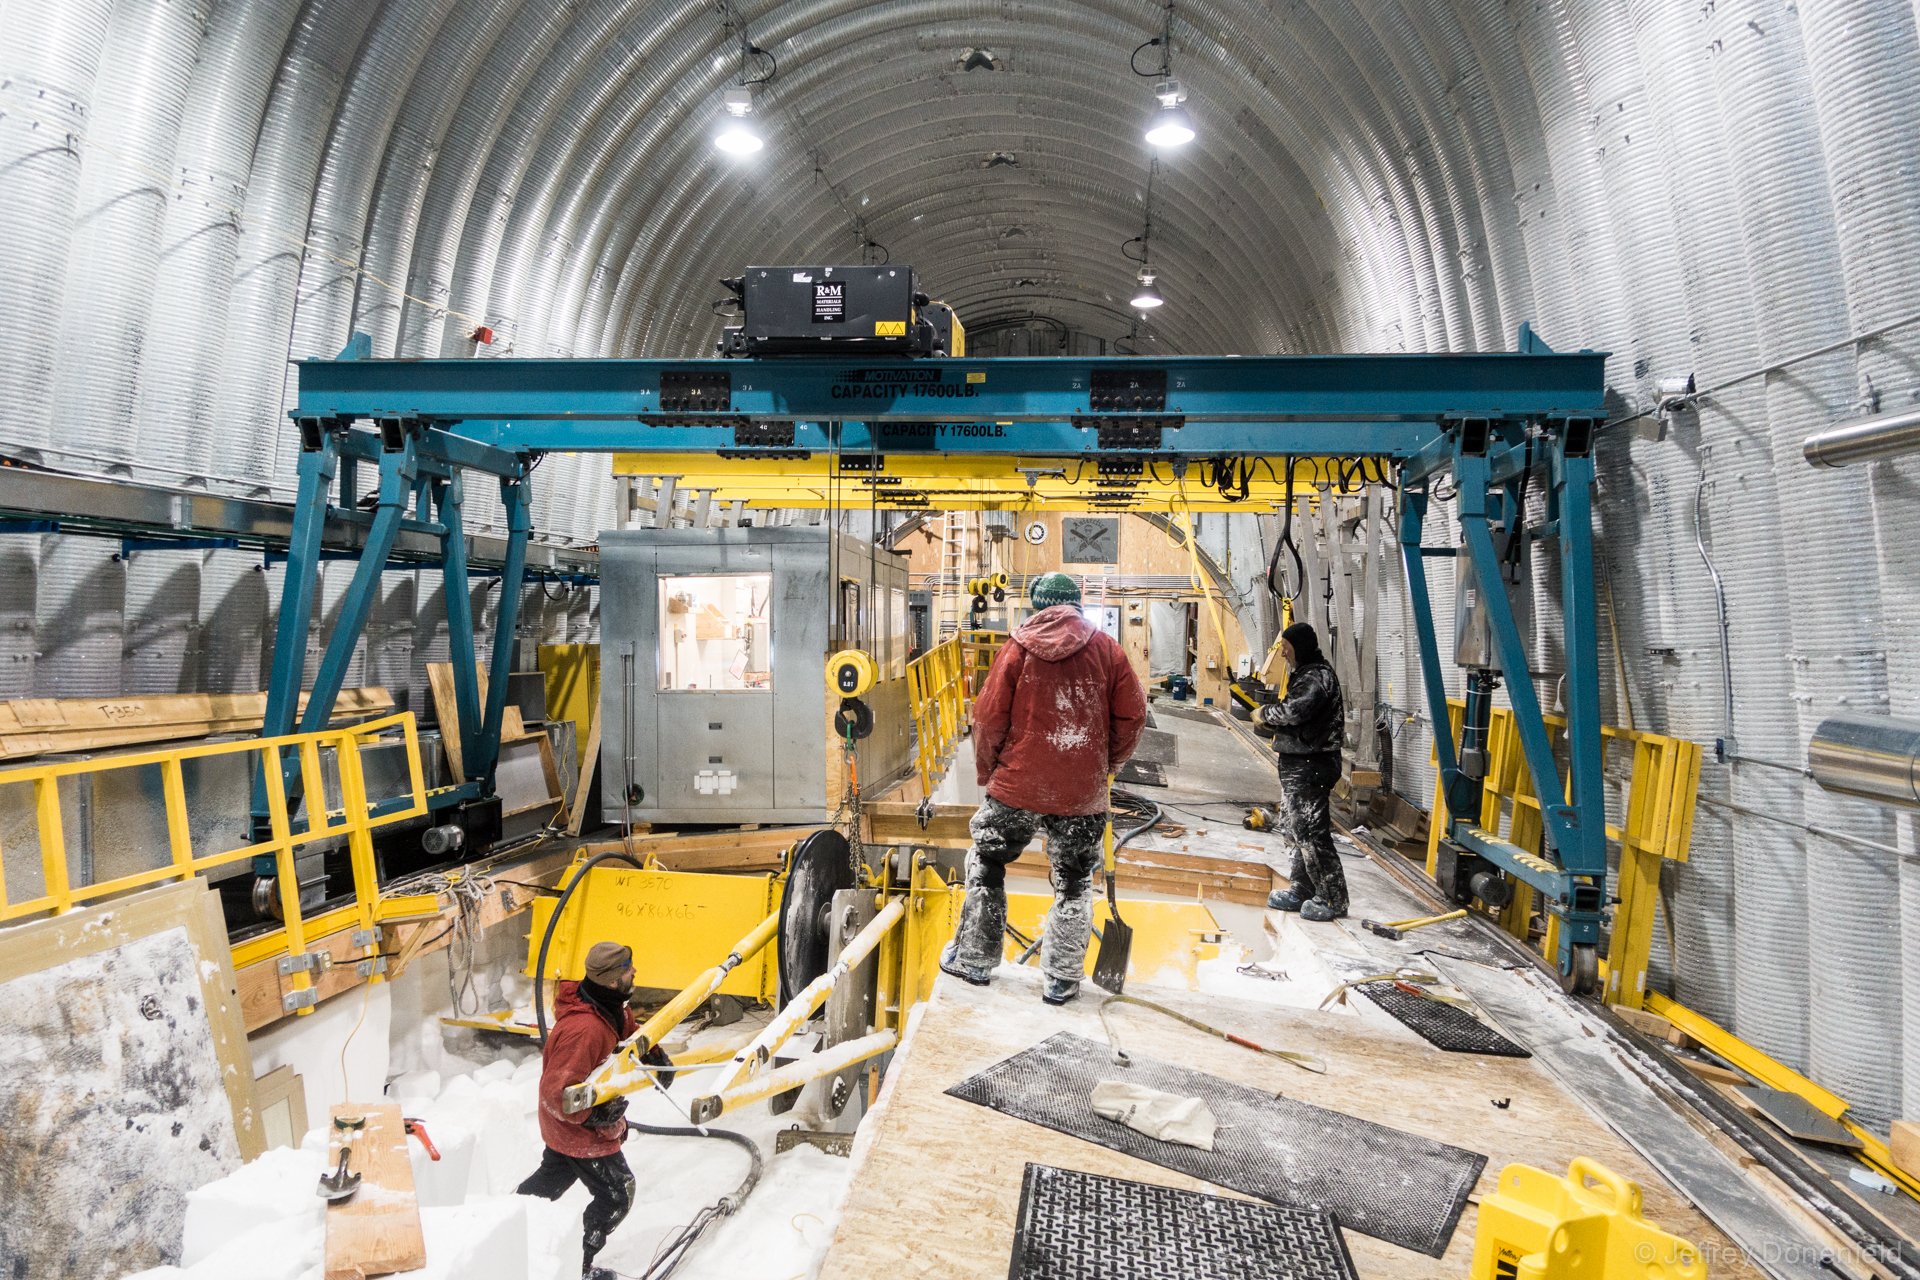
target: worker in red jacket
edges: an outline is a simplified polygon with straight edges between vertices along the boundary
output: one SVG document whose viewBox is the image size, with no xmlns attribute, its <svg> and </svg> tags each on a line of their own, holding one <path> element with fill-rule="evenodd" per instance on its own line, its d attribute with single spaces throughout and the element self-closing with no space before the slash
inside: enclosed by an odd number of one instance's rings
<svg viewBox="0 0 1920 1280">
<path fill-rule="evenodd" d="M 1133 753 L 1145 724 L 1145 693 L 1119 643 L 1088 621 L 1079 607 L 1080 588 L 1068 575 L 1050 572 L 1029 588 L 1035 613 L 1015 630 L 996 658 L 974 706 L 973 740 L 978 780 L 987 793 L 969 824 L 973 842 L 966 862 L 967 889 L 956 937 L 942 952 L 941 969 L 974 985 L 985 985 L 1002 958 L 1006 915 L 1005 866 L 1016 859 L 1037 830 L 1045 829 L 1055 892 L 1042 943 L 1043 1000 L 1060 1005 L 1079 994 L 1091 928 L 1091 875 L 1102 866 L 1109 778 Z"/>
<path fill-rule="evenodd" d="M 591 1265 L 613 1229 L 627 1216 L 632 1204 L 635 1181 L 621 1148 L 627 1131 L 625 1096 L 612 1098 L 582 1113 L 569 1114 L 562 1109 L 562 1090 L 582 1082 L 638 1027 L 627 1005 L 635 975 L 630 947 L 604 940 L 589 948 L 583 981 L 561 981 L 556 985 L 555 1018 L 545 1042 L 538 1094 L 539 1127 L 547 1149 L 537 1170 L 517 1187 L 517 1193 L 556 1200 L 578 1180 L 594 1195 L 583 1216 L 584 1237 L 583 1276 L 590 1280 L 615 1280 L 612 1272 Z"/>
</svg>

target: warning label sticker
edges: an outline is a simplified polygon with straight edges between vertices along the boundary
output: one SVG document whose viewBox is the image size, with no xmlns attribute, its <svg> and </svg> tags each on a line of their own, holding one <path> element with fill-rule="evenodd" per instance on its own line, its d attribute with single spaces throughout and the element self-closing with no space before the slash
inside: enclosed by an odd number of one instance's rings
<svg viewBox="0 0 1920 1280">
<path fill-rule="evenodd" d="M 904 336 L 906 328 L 905 321 L 875 321 L 875 335 L 883 337 L 891 336 L 896 337 Z"/>
<path fill-rule="evenodd" d="M 818 282 L 814 284 L 812 319 L 814 323 L 837 323 L 845 321 L 845 281 L 837 282 Z"/>
</svg>

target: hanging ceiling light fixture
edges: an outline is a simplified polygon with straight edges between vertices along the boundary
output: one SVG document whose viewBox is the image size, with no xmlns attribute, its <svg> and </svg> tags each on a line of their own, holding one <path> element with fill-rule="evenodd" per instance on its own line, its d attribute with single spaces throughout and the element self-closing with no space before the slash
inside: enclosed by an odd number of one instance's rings
<svg viewBox="0 0 1920 1280">
<path fill-rule="evenodd" d="M 1137 287 L 1129 305 L 1137 309 L 1148 310 L 1162 306 L 1164 299 L 1155 286 L 1157 271 L 1150 266 L 1143 265 L 1136 274 Z"/>
<path fill-rule="evenodd" d="M 737 83 L 725 90 L 722 101 L 727 114 L 713 140 L 717 150 L 735 157 L 750 155 L 763 149 L 764 141 L 754 123 L 752 86 L 769 82 L 778 73 L 777 59 L 770 53 L 754 45 L 748 37 L 744 22 L 734 12 L 729 0 L 720 0 L 724 31 L 737 41 L 739 66 Z M 750 75 L 750 71 L 764 69 L 764 74 Z"/>
<path fill-rule="evenodd" d="M 729 155 L 752 155 L 766 145 L 760 138 L 760 130 L 753 128 L 753 93 L 742 86 L 726 90 L 726 119 L 720 123 L 720 132 L 714 133 L 714 146 Z"/>
<path fill-rule="evenodd" d="M 1159 148 L 1175 148 L 1193 140 L 1196 131 L 1192 115 L 1181 105 L 1188 96 L 1180 82 L 1172 76 L 1171 49 L 1173 6 L 1171 2 L 1165 6 L 1163 34 L 1135 48 L 1129 64 L 1136 75 L 1156 79 L 1154 94 L 1159 104 L 1149 115 L 1144 132 L 1146 143 Z M 1143 71 L 1136 62 L 1140 51 L 1158 47 L 1162 53 L 1159 68 Z"/>
<path fill-rule="evenodd" d="M 752 100 L 750 90 L 742 86 L 725 90 L 724 103 L 728 115 L 714 139 L 714 146 L 723 152 L 737 156 L 752 154 L 762 149 L 764 142 L 752 122 Z"/>
<path fill-rule="evenodd" d="M 1190 114 L 1180 103 L 1186 99 L 1186 92 L 1177 80 L 1167 79 L 1155 84 L 1155 95 L 1161 105 L 1149 115 L 1144 136 L 1149 145 L 1164 148 L 1176 147 L 1191 141 L 1195 136 L 1194 122 Z"/>
<path fill-rule="evenodd" d="M 1138 264 L 1135 289 L 1129 305 L 1143 312 L 1162 306 L 1165 301 L 1156 284 L 1160 273 L 1151 263 L 1152 207 L 1155 180 L 1159 167 L 1159 161 L 1156 156 L 1150 163 L 1144 199 L 1144 222 L 1142 234 L 1122 244 L 1123 255 Z M 1138 243 L 1142 251 L 1137 255 L 1132 253 L 1131 246 Z"/>
</svg>

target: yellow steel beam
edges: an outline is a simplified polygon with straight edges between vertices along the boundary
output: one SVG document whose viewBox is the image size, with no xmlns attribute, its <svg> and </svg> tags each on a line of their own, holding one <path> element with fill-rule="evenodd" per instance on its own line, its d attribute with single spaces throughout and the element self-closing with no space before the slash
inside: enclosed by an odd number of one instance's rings
<svg viewBox="0 0 1920 1280">
<path fill-rule="evenodd" d="M 1820 1086 L 1697 1013 L 1653 991 L 1646 992 L 1644 1009 L 1669 1020 L 1674 1026 L 1717 1055 L 1770 1088 L 1798 1094 L 1813 1107 L 1841 1124 L 1861 1142 L 1860 1160 L 1920 1200 L 1920 1182 L 1894 1164 L 1890 1149 L 1871 1132 L 1845 1118 L 1850 1106 L 1846 1100 Z"/>
<path fill-rule="evenodd" d="M 716 502 L 739 501 L 756 508 L 892 505 L 891 498 L 920 496 L 931 509 L 1085 509 L 1097 499 L 1131 495 L 1136 509 L 1216 511 L 1263 509 L 1284 499 L 1284 469 L 1270 460 L 1255 460 L 1246 498 L 1240 499 L 1237 483 L 1230 498 L 1202 483 L 1196 464 L 1187 466 L 1184 480 L 1175 476 L 1170 462 L 1151 462 L 1134 487 L 1101 486 L 1097 463 L 1023 458 L 1013 455 L 887 454 L 882 474 L 836 470 L 833 455 L 817 453 L 809 458 L 717 460 L 712 454 L 615 454 L 611 463 L 614 475 L 676 475 L 676 488 L 712 490 Z M 1310 496 L 1314 483 L 1337 483 L 1342 458 L 1309 458 L 1296 462 L 1296 496 Z"/>
<path fill-rule="evenodd" d="M 896 1033 L 890 1028 L 806 1056 L 784 1067 L 695 1100 L 689 1109 L 691 1122 L 696 1125 L 704 1125 L 735 1109 L 803 1085 L 884 1053 L 896 1047 Z"/>
</svg>

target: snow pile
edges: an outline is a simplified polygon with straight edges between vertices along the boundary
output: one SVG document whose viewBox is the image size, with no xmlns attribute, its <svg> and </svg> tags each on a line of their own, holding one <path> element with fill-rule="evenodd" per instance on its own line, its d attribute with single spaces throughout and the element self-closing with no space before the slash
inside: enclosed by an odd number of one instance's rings
<svg viewBox="0 0 1920 1280">
<path fill-rule="evenodd" d="M 393 1079 L 386 1092 L 407 1117 L 421 1121 L 442 1157 L 434 1162 L 416 1137 L 408 1139 L 429 1265 L 406 1275 L 421 1280 L 570 1280 L 579 1274 L 583 1212 L 591 1196 L 578 1185 L 554 1202 L 513 1194 L 518 1184 L 536 1169 L 544 1149 L 537 1126 L 538 1055 L 501 1058 L 470 1072 L 445 1077 L 437 1070 L 415 1070 Z M 188 1198 L 182 1266 L 143 1271 L 131 1280 L 323 1280 L 326 1202 L 314 1193 L 325 1162 L 327 1131 L 317 1126 L 298 1149 L 273 1150 L 225 1178 L 197 1189 Z M 766 1171 L 738 1214 L 716 1222 L 675 1274 L 675 1280 L 788 1280 L 816 1274 L 836 1225 L 852 1169 L 848 1160 L 804 1146 L 775 1156 L 774 1138 L 796 1115 L 775 1116 L 759 1103 L 727 1117 L 718 1126 L 750 1137 L 762 1150 Z M 747 1172 L 747 1155 L 731 1143 L 702 1138 L 633 1134 L 624 1148 L 636 1182 L 634 1206 L 595 1263 L 635 1277 L 643 1273 L 663 1245 L 701 1210 L 736 1190 Z M 687 1107 L 710 1087 L 715 1068 L 680 1073 L 669 1095 L 653 1089 L 630 1097 L 629 1120 L 657 1127 L 687 1127 Z M 840 1123 L 850 1129 L 859 1107 L 855 1102 Z"/>
</svg>

